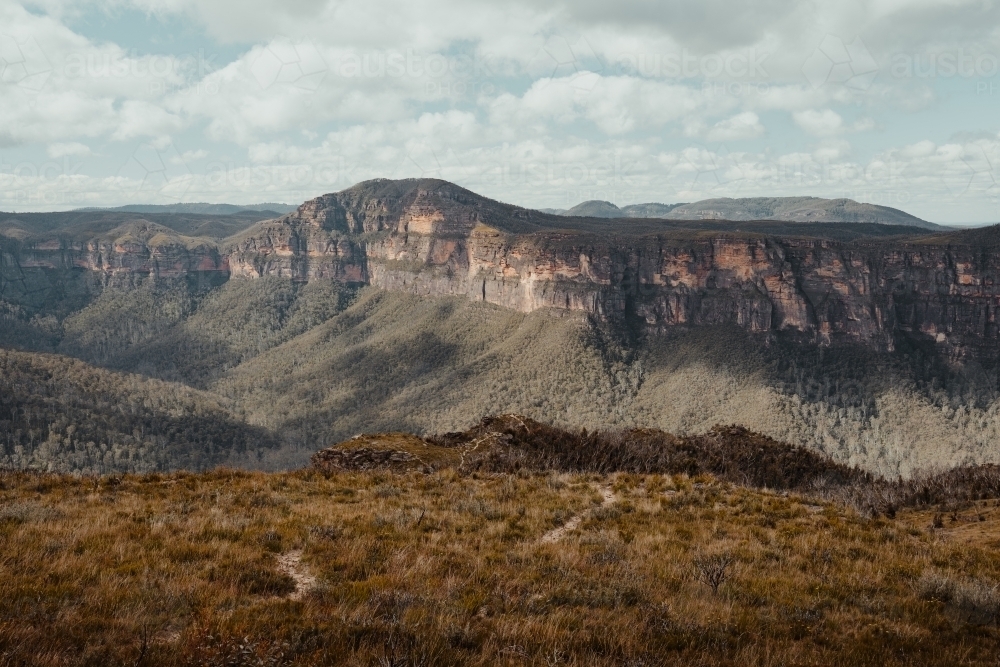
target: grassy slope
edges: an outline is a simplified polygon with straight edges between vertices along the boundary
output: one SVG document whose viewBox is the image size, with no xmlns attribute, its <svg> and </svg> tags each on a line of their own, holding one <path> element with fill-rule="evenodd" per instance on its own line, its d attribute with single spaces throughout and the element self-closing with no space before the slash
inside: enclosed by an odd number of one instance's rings
<svg viewBox="0 0 1000 667">
<path fill-rule="evenodd" d="M 859 352 L 792 355 L 782 346 L 767 348 L 732 330 L 692 331 L 630 348 L 592 327 L 579 315 L 543 312 L 523 314 L 458 298 L 424 299 L 366 289 L 349 309 L 304 334 L 248 360 L 210 386 L 245 407 L 252 422 L 282 432 L 308 451 L 364 431 L 403 430 L 427 433 L 464 429 L 488 413 L 514 412 L 566 427 L 649 426 L 680 434 L 704 432 L 717 423 L 737 423 L 782 440 L 819 449 L 836 460 L 891 476 L 951 465 L 1000 461 L 994 444 L 1000 436 L 1000 404 L 988 391 L 978 406 L 966 396 L 956 403 L 954 394 L 923 388 L 902 363 Z"/>
<path fill-rule="evenodd" d="M 134 370 L 158 378 L 181 382 L 205 389 L 211 380 L 249 359 L 326 321 L 349 303 L 354 289 L 334 282 L 317 282 L 304 285 L 276 278 L 230 281 L 216 289 L 206 290 L 202 286 L 180 282 L 105 290 L 92 304 L 65 320 L 60 351 L 100 364 L 124 370 Z"/>
<path fill-rule="evenodd" d="M 373 473 L 208 473 L 98 480 L 8 473 L 0 476 L 0 664 L 57 665 L 571 664 L 836 665 L 994 665 L 999 641 L 995 587 L 1000 571 L 994 535 L 1000 522 L 995 510 L 979 508 L 982 540 L 959 534 L 962 517 L 935 531 L 928 516 L 903 513 L 895 520 L 866 520 L 838 506 L 686 476 L 533 474 L 461 476 L 447 469 L 430 475 Z M 715 594 L 698 576 L 701 564 L 720 556 L 733 558 L 725 579 Z M 577 515 L 583 520 L 556 540 L 546 541 L 544 535 Z M 602 505 L 604 488 L 615 497 Z"/>
<path fill-rule="evenodd" d="M 298 430 L 301 439 L 324 445 L 365 430 L 392 430 L 443 431 L 467 426 L 488 412 L 525 412 L 555 416 L 557 422 L 591 427 L 618 419 L 623 393 L 616 388 L 619 380 L 585 339 L 583 321 L 577 316 L 558 317 L 545 313 L 523 314 L 461 299 L 419 299 L 368 288 L 350 309 L 316 328 L 245 363 L 213 385 L 213 389 L 246 405 L 253 421 L 284 432 Z"/>
</svg>

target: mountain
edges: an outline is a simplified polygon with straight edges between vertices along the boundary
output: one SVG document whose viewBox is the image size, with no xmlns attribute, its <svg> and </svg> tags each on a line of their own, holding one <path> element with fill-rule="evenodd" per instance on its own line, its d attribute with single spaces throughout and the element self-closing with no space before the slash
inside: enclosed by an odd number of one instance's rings
<svg viewBox="0 0 1000 667">
<path fill-rule="evenodd" d="M 559 214 L 572 217 L 589 217 L 612 218 L 626 217 L 620 208 L 610 202 L 595 200 L 590 200 L 577 205 Z"/>
<path fill-rule="evenodd" d="M 669 204 L 652 203 L 631 205 L 620 208 L 610 202 L 594 200 L 583 202 L 568 210 L 547 209 L 560 215 L 608 218 L 660 218 L 674 220 L 696 220 L 711 219 L 731 221 L 758 221 L 763 220 L 822 223 L 838 222 L 912 226 L 932 230 L 942 230 L 947 228 L 921 219 L 894 208 L 857 202 L 849 199 L 824 199 L 812 197 L 759 197 L 736 199 L 725 198 L 704 200 L 693 203 Z"/>
<path fill-rule="evenodd" d="M 672 211 L 681 206 L 687 205 L 682 203 L 674 204 L 650 203 L 641 204 L 627 205 L 621 209 L 625 217 L 646 218 L 665 218 Z"/>
<path fill-rule="evenodd" d="M 560 215 L 572 216 L 611 218 L 665 218 L 670 211 L 685 204 L 675 204 L 671 205 L 658 203 L 635 204 L 620 208 L 610 202 L 597 200 L 589 200 L 581 203 L 568 210 L 550 209 L 542 211 L 553 212 Z"/>
<path fill-rule="evenodd" d="M 812 197 L 758 197 L 752 198 L 731 199 L 727 198 L 705 200 L 679 206 L 668 213 L 667 218 L 678 220 L 711 218 L 729 220 L 757 220 L 766 219 L 797 222 L 861 222 L 877 224 L 902 225 L 941 230 L 943 226 L 928 222 L 894 208 L 858 202 L 848 199 L 824 199 Z"/>
<path fill-rule="evenodd" d="M 209 215 L 231 215 L 242 212 L 250 211 L 270 213 L 277 215 L 294 211 L 297 206 L 272 202 L 268 203 L 242 205 L 198 203 L 183 203 L 164 205 L 130 205 L 108 208 L 97 208 L 91 207 L 80 209 L 78 211 L 105 211 L 135 213 L 186 214 Z"/>
<path fill-rule="evenodd" d="M 141 214 L 119 211 L 92 210 L 82 211 L 39 213 L 14 213 L 0 212 L 0 237 L 22 241 L 39 242 L 87 242 L 96 235 L 107 233 L 120 226 L 140 221 L 152 223 L 186 236 L 209 239 L 220 240 L 246 229 L 262 220 L 278 216 L 271 211 L 245 211 L 223 215 L 166 213 L 149 213 Z"/>
<path fill-rule="evenodd" d="M 992 298 L 996 261 L 984 261 L 978 244 L 962 244 L 963 232 L 940 235 L 937 243 L 921 240 L 916 227 L 901 227 L 913 236 L 893 241 L 862 237 L 835 242 L 817 240 L 824 224 L 786 222 L 779 237 L 772 226 L 751 223 L 727 224 L 723 234 L 709 223 L 553 216 L 489 200 L 444 181 L 373 181 L 307 202 L 296 212 L 249 229 L 230 247 L 229 267 L 236 276 L 280 275 L 302 280 L 333 278 L 418 294 L 461 295 L 525 312 L 548 307 L 583 312 L 641 330 L 664 331 L 679 325 L 732 323 L 752 332 L 783 331 L 820 344 L 843 338 L 879 349 L 894 349 L 897 332 L 927 337 L 956 355 L 994 358 L 998 329 L 981 325 Z"/>
<path fill-rule="evenodd" d="M 268 460 L 301 461 L 318 447 L 366 430 L 450 431 L 465 428 L 489 412 L 515 412 L 566 427 L 651 426 L 681 434 L 704 432 L 717 423 L 738 423 L 786 442 L 818 449 L 836 460 L 893 475 L 909 475 L 922 468 L 998 460 L 993 444 L 1000 430 L 997 304 L 1000 293 L 1000 228 L 939 232 L 910 226 L 863 223 L 602 218 L 553 215 L 490 200 L 444 180 L 377 180 L 316 198 L 282 217 L 243 221 L 226 237 L 192 234 L 220 217 L 97 212 L 0 216 L 0 345 L 30 354 L 59 354 L 98 369 L 184 386 L 217 398 L 233 418 L 277 441 Z M 38 437 L 17 445 L 28 461 L 49 436 L 42 427 Z M 74 470 L 66 451 L 57 450 L 52 465 Z M 70 391 L 88 393 L 95 385 L 83 384 Z"/>
</svg>

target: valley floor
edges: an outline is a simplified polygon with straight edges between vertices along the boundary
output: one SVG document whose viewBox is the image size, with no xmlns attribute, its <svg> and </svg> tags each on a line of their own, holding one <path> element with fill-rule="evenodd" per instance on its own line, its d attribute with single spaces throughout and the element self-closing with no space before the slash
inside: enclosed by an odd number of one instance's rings
<svg viewBox="0 0 1000 667">
<path fill-rule="evenodd" d="M 734 486 L 708 476 L 544 473 L 462 475 L 450 469 L 434 472 L 255 473 L 230 471 L 94 478 L 8 472 L 0 474 L 0 665 L 557 665 L 955 665 L 996 664 L 999 642 L 1000 518 L 996 501 L 980 501 L 952 513 L 901 511 L 894 519 L 861 517 L 850 509 L 800 496 Z"/>
</svg>

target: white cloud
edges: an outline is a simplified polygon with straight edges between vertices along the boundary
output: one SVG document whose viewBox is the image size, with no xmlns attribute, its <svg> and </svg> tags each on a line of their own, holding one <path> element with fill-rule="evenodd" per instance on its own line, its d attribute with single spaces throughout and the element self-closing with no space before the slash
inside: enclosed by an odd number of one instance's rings
<svg viewBox="0 0 1000 667">
<path fill-rule="evenodd" d="M 829 163 L 843 160 L 851 156 L 852 152 L 852 145 L 846 140 L 829 139 L 821 142 L 813 151 L 812 156 L 818 163 Z"/>
<path fill-rule="evenodd" d="M 844 126 L 842 117 L 830 108 L 819 111 L 810 109 L 803 111 L 793 112 L 792 117 L 797 125 L 810 134 L 821 137 L 830 136 L 840 133 Z"/>
<path fill-rule="evenodd" d="M 699 122 L 691 116 L 705 110 L 714 101 L 712 114 L 723 113 L 737 104 L 737 100 L 730 98 L 716 99 L 697 88 L 660 81 L 652 81 L 630 76 L 602 76 L 590 72 L 554 79 L 539 79 L 520 97 L 507 93 L 488 103 L 492 122 L 496 124 L 516 122 L 536 127 L 546 121 L 564 125 L 584 118 L 593 123 L 602 133 L 612 136 L 634 131 L 661 127 L 684 119 L 692 128 Z"/>
<path fill-rule="evenodd" d="M 849 130 L 852 132 L 862 132 L 872 130 L 876 128 L 876 124 L 874 119 L 865 117 L 866 118 L 861 118 L 851 124 Z"/>
<path fill-rule="evenodd" d="M 95 43 L 72 31 L 53 16 L 32 13 L 15 3 L 1 3 L 0 8 L 0 125 L 0 144 L 51 143 L 65 140 L 113 135 L 125 138 L 142 135 L 155 125 L 158 132 L 180 127 L 179 118 L 164 124 L 169 114 L 156 103 L 163 91 L 184 82 L 188 69 L 181 60 L 170 54 L 134 56 L 112 42 Z"/>
<path fill-rule="evenodd" d="M 0 145 L 18 145 L 28 143 L 46 144 L 68 140 L 102 136 L 113 130 L 116 125 L 116 116 L 110 99 L 89 97 L 73 91 L 57 92 L 46 89 L 37 94 L 15 90 L 4 90 L 0 98 Z"/>
<path fill-rule="evenodd" d="M 181 159 L 185 162 L 200 160 L 205 158 L 209 156 L 208 151 L 201 149 L 196 150 L 187 151 L 181 154 Z"/>
<path fill-rule="evenodd" d="M 128 100 L 123 103 L 119 113 L 118 126 L 112 136 L 117 140 L 125 140 L 140 137 L 159 137 L 168 136 L 182 128 L 185 123 L 182 118 L 165 110 L 159 106 L 144 101 Z"/>
<path fill-rule="evenodd" d="M 765 133 L 765 127 L 759 122 L 759 118 L 756 113 L 746 111 L 717 123 L 707 132 L 706 137 L 709 141 L 718 142 L 723 142 L 755 138 Z"/>
<path fill-rule="evenodd" d="M 67 143 L 56 143 L 50 144 L 47 148 L 47 153 L 49 157 L 57 159 L 68 156 L 78 157 L 91 155 L 92 152 L 89 146 L 78 142 L 69 142 Z"/>
<path fill-rule="evenodd" d="M 875 129 L 876 125 L 873 119 L 867 117 L 863 117 L 848 125 L 839 114 L 830 109 L 818 110 L 811 109 L 802 111 L 793 112 L 792 117 L 795 123 L 809 134 L 817 137 L 826 138 L 846 133 L 864 132 Z"/>
<path fill-rule="evenodd" d="M 946 109 L 935 103 L 954 93 L 954 79 L 902 77 L 891 70 L 893 56 L 936 53 L 1000 54 L 1000 5 L 960 0 L 944 3 L 909 0 L 853 4 L 710 0 L 696 11 L 680 0 L 625 0 L 614 5 L 588 0 L 417 0 L 407 3 L 396 0 L 116 0 L 99 35 L 79 20 L 82 5 L 66 0 L 40 0 L 31 13 L 15 2 L 0 3 L 0 145 L 50 158 L 84 156 L 89 145 L 125 158 L 137 143 L 172 150 L 167 161 L 235 165 L 232 175 L 190 174 L 206 201 L 232 193 L 245 202 L 246 183 L 235 176 L 240 164 L 273 172 L 260 190 L 288 199 L 346 185 L 352 177 L 432 174 L 459 178 L 500 198 L 528 203 L 549 198 L 655 198 L 664 200 L 721 192 L 858 194 L 912 192 L 917 203 L 934 191 L 984 215 L 996 210 L 996 188 L 990 189 L 997 128 L 981 95 Z M 208 67 L 185 58 L 170 42 L 114 32 L 117 11 L 147 12 L 153 33 L 160 17 L 184 26 L 208 55 Z M 843 71 L 810 81 L 803 67 L 822 45 L 840 43 L 867 52 L 863 87 L 846 85 Z M 123 176 L 100 172 L 102 160 L 86 160 L 88 174 L 66 174 L 62 192 L 118 192 Z M 757 154 L 710 150 L 697 142 L 721 144 L 766 136 L 773 145 Z M 877 152 L 861 132 L 885 132 L 881 145 L 898 146 Z M 874 181 L 863 172 L 887 169 L 897 177 Z M 945 173 L 953 184 L 945 189 L 925 172 Z M 905 120 L 919 110 L 927 135 Z M 926 137 L 952 137 L 940 146 Z M 125 45 L 146 43 L 141 53 Z"/>
<path fill-rule="evenodd" d="M 936 147 L 935 143 L 929 140 L 923 140 L 913 144 L 903 147 L 898 153 L 905 158 L 923 158 L 934 154 Z"/>
</svg>

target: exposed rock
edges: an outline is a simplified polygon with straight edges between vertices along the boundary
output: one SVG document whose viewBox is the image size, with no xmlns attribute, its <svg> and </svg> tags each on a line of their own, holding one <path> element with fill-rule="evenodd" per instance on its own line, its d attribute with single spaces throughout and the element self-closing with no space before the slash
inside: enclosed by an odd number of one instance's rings
<svg viewBox="0 0 1000 667">
<path fill-rule="evenodd" d="M 892 350 L 897 335 L 907 335 L 941 346 L 954 356 L 995 357 L 1000 289 L 996 288 L 999 252 L 984 252 L 957 233 L 927 239 L 838 242 L 825 239 L 676 231 L 630 235 L 609 227 L 606 234 L 557 228 L 567 220 L 494 202 L 439 180 L 371 182 L 306 203 L 295 213 L 251 232 L 255 242 L 269 247 L 270 264 L 257 260 L 252 274 L 272 273 L 305 279 L 325 275 L 363 281 L 388 289 L 423 295 L 461 295 L 526 312 L 544 307 L 583 311 L 606 319 L 625 319 L 656 332 L 683 325 L 731 323 L 755 332 L 789 331 L 821 345 L 844 339 Z M 230 257 L 232 267 L 246 266 L 246 245 L 237 247 Z M 274 228 L 284 235 L 279 246 L 272 241 Z"/>
<path fill-rule="evenodd" d="M 110 277 L 127 274 L 142 274 L 160 278 L 179 277 L 198 272 L 229 273 L 228 259 L 212 241 L 182 236 L 170 229 L 149 221 L 139 219 L 84 241 L 62 238 L 58 236 L 38 240 L 20 235 L 10 235 L 0 243 L 4 266 L 16 266 L 19 270 L 42 269 L 84 269 L 103 273 Z"/>
<path fill-rule="evenodd" d="M 406 452 L 397 450 L 381 450 L 366 448 L 349 449 L 336 447 L 332 447 L 316 452 L 311 458 L 312 466 L 324 472 L 330 472 L 350 470 L 396 469 L 405 468 L 419 460 L 414 456 Z"/>
</svg>

